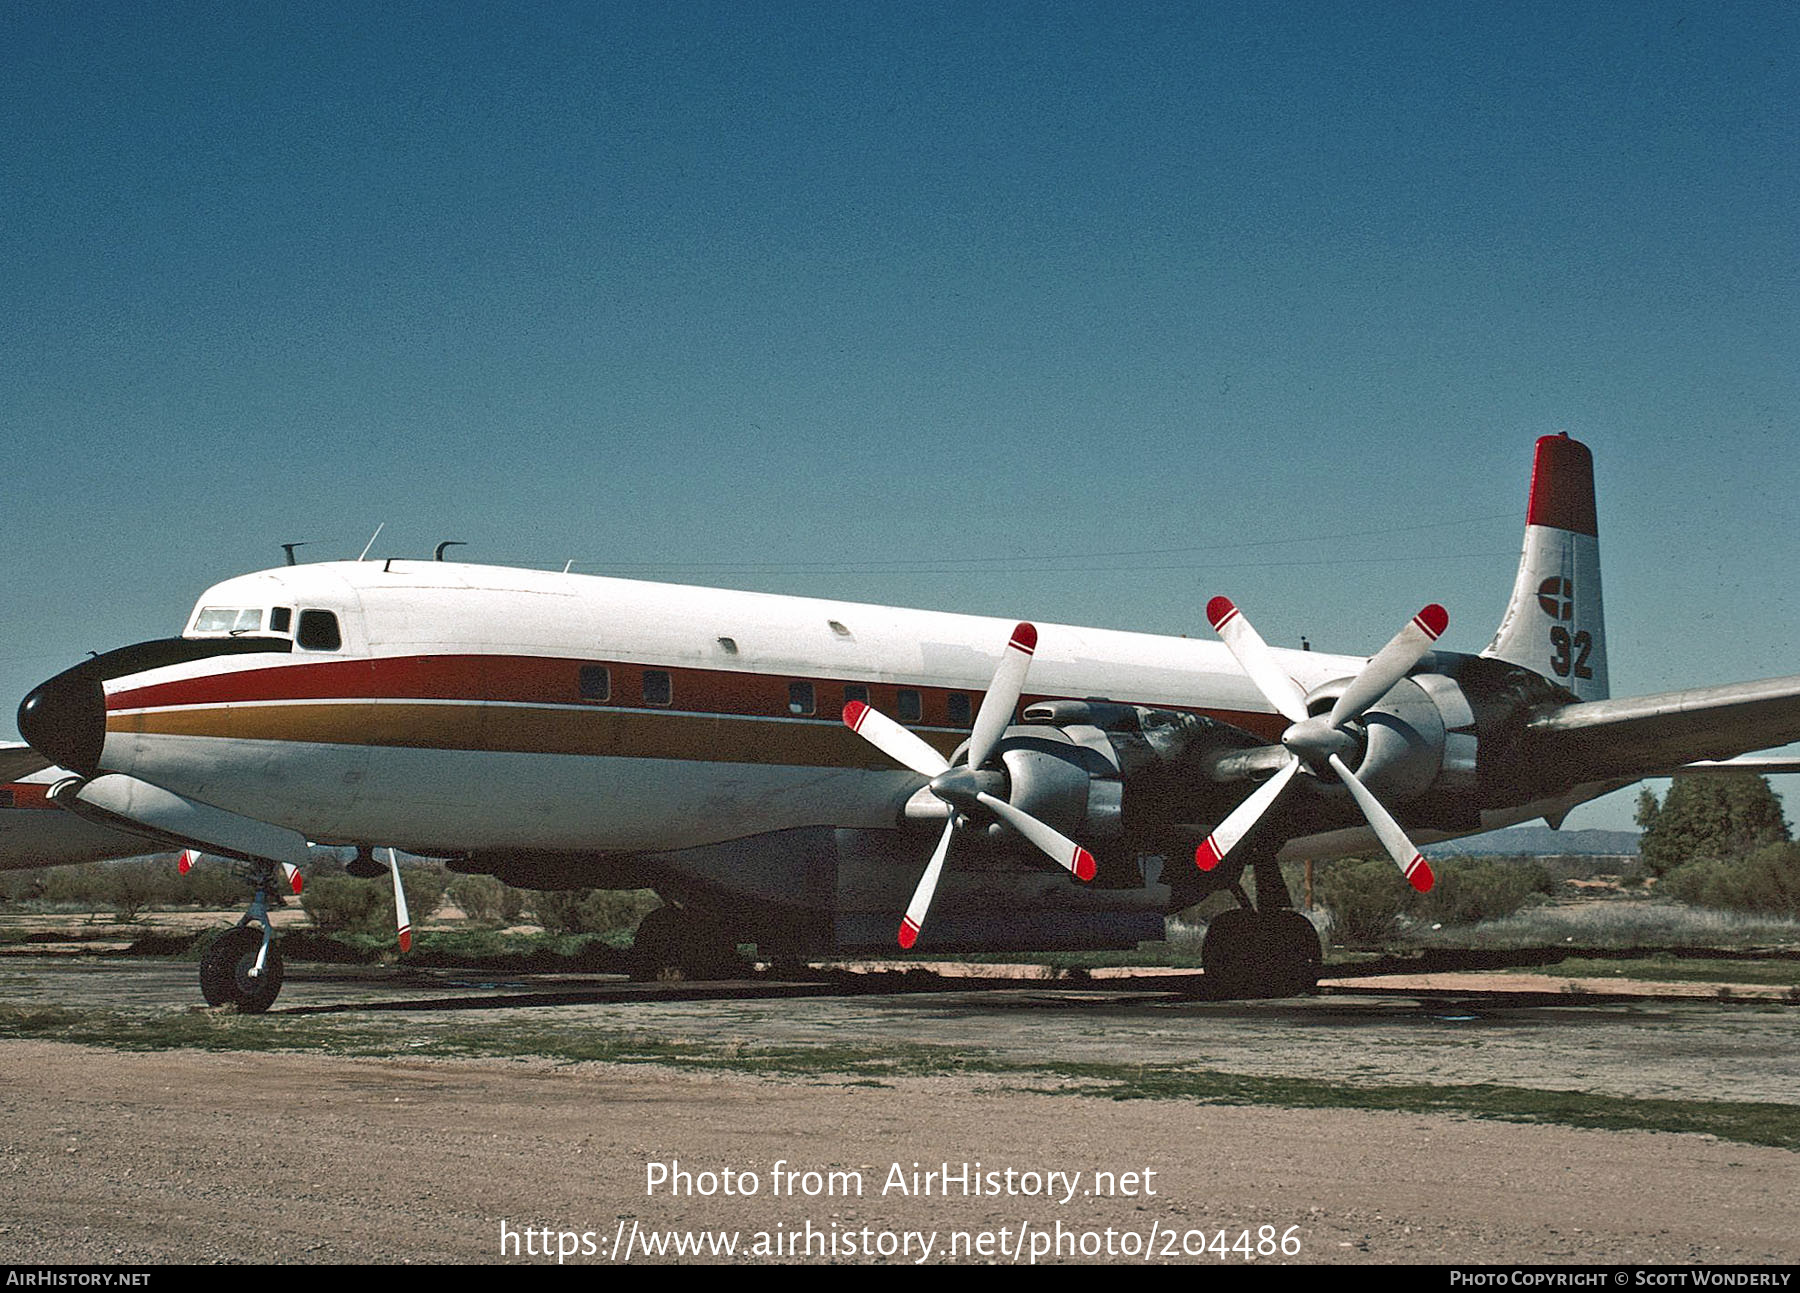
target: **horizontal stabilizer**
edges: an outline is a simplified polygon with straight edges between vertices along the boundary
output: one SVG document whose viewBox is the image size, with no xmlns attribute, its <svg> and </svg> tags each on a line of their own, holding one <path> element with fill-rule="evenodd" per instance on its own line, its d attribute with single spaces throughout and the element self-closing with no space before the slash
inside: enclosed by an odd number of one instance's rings
<svg viewBox="0 0 1800 1293">
<path fill-rule="evenodd" d="M 1704 688 L 1633 698 L 1573 703 L 1529 721 L 1524 734 L 1524 752 L 1529 762 L 1561 781 L 1594 781 L 1668 775 L 1694 761 L 1730 759 L 1742 754 L 1782 746 L 1800 738 L 1800 675 Z"/>
</svg>

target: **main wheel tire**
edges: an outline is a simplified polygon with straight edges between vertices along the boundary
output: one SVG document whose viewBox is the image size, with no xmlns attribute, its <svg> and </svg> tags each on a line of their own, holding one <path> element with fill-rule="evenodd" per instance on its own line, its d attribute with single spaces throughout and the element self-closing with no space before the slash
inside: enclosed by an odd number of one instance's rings
<svg viewBox="0 0 1800 1293">
<path fill-rule="evenodd" d="M 252 926 L 239 926 L 216 939 L 203 955 L 200 967 L 200 985 L 204 999 L 212 1006 L 234 1005 L 240 1013 L 261 1013 L 268 1010 L 280 992 L 284 975 L 284 964 L 277 947 L 270 945 L 261 976 L 251 976 L 262 947 L 263 932 Z"/>
<path fill-rule="evenodd" d="M 1212 986 L 1212 992 L 1222 999 L 1234 999 L 1254 995 L 1254 974 L 1251 959 L 1252 941 L 1255 937 L 1255 913 L 1242 909 L 1231 909 L 1216 915 L 1208 924 L 1201 951 L 1202 968 L 1205 982 Z"/>
<path fill-rule="evenodd" d="M 1267 913 L 1269 940 L 1279 959 L 1273 968 L 1277 996 L 1296 996 L 1313 992 L 1317 986 L 1323 963 L 1322 947 L 1316 928 L 1304 914 L 1290 907 Z"/>
<path fill-rule="evenodd" d="M 1290 997 L 1310 992 L 1316 987 L 1322 963 L 1322 949 L 1314 927 L 1303 914 L 1287 907 L 1264 912 L 1239 909 L 1223 912 L 1210 923 L 1202 949 L 1203 976 L 1220 998 L 1229 999 Z"/>
</svg>

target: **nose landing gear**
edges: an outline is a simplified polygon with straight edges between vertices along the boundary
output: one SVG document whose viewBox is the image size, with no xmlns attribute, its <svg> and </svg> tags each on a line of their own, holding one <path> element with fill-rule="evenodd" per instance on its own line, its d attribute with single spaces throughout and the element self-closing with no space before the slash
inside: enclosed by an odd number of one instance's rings
<svg viewBox="0 0 1800 1293">
<path fill-rule="evenodd" d="M 281 989 L 284 972 L 283 958 L 274 942 L 272 925 L 268 913 L 270 896 L 279 877 L 286 879 L 281 865 L 262 861 L 247 867 L 255 891 L 249 908 L 236 927 L 214 940 L 202 956 L 199 974 L 202 995 L 210 1006 L 232 1005 L 242 1014 L 263 1013 L 270 1008 Z"/>
</svg>

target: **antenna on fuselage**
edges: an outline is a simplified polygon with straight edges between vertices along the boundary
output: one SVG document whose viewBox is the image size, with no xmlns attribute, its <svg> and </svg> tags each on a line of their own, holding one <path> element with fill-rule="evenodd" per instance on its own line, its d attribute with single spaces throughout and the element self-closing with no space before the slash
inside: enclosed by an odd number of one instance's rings
<svg viewBox="0 0 1800 1293">
<path fill-rule="evenodd" d="M 443 562 L 446 549 L 452 546 L 468 546 L 467 542 L 447 540 L 439 543 L 434 550 L 433 561 Z"/>
<path fill-rule="evenodd" d="M 359 562 L 366 559 L 368 553 L 385 525 L 385 521 L 378 524 L 376 530 L 357 559 Z"/>
<path fill-rule="evenodd" d="M 279 544 L 285 555 L 285 565 L 292 566 L 297 564 L 295 550 L 301 546 L 308 546 L 309 541 L 299 541 Z"/>
</svg>

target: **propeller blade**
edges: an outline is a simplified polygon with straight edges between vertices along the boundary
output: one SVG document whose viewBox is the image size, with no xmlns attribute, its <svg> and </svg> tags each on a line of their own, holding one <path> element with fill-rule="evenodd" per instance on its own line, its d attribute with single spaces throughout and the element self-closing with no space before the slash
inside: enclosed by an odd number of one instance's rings
<svg viewBox="0 0 1800 1293">
<path fill-rule="evenodd" d="M 412 940 L 412 932 L 409 913 L 406 903 L 396 849 L 389 847 L 391 873 L 395 897 L 399 947 L 402 953 L 410 951 Z"/>
<path fill-rule="evenodd" d="M 1368 662 L 1333 706 L 1328 721 L 1336 729 L 1359 716 L 1404 677 L 1431 648 L 1447 626 L 1447 613 L 1442 606 L 1434 603 L 1425 607 Z"/>
<path fill-rule="evenodd" d="M 943 755 L 916 735 L 880 712 L 859 701 L 850 701 L 844 706 L 843 719 L 847 726 L 897 762 L 927 778 L 937 777 L 951 766 Z"/>
<path fill-rule="evenodd" d="M 968 767 L 977 768 L 986 763 L 1001 735 L 1012 720 L 1037 643 L 1038 635 L 1035 626 L 1022 621 L 1016 626 L 976 716 L 968 748 Z"/>
<path fill-rule="evenodd" d="M 1207 616 L 1214 629 L 1261 694 L 1290 722 L 1299 722 L 1308 717 L 1304 692 L 1276 661 L 1272 651 L 1231 600 L 1223 596 L 1214 596 L 1207 605 Z"/>
<path fill-rule="evenodd" d="M 1048 825 L 1006 801 L 983 792 L 977 792 L 976 800 L 1016 830 L 1039 849 L 1082 881 L 1092 880 L 1097 866 L 1092 854 Z"/>
<path fill-rule="evenodd" d="M 936 848 L 915 890 L 899 928 L 898 941 L 901 948 L 910 950 L 915 944 L 932 901 L 955 828 L 954 816 L 947 823 Z"/>
<path fill-rule="evenodd" d="M 1400 826 L 1375 797 L 1352 773 L 1339 757 L 1334 754 L 1329 756 L 1329 762 L 1345 784 L 1387 851 L 1409 883 L 1420 893 L 1429 891 L 1435 881 L 1432 870 Z"/>
<path fill-rule="evenodd" d="M 303 878 L 297 867 L 292 864 L 285 862 L 281 864 L 284 876 L 289 884 L 293 893 L 297 896 L 301 894 L 303 889 Z"/>
<path fill-rule="evenodd" d="M 1299 758 L 1290 756 L 1288 763 L 1238 805 L 1196 850 L 1195 861 L 1201 871 L 1210 871 L 1217 867 L 1232 850 L 1250 831 L 1280 795 L 1301 766 Z"/>
</svg>

